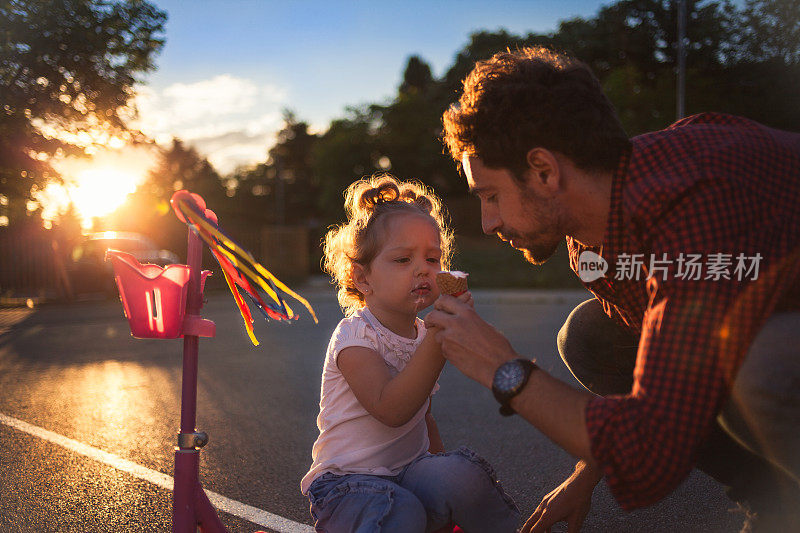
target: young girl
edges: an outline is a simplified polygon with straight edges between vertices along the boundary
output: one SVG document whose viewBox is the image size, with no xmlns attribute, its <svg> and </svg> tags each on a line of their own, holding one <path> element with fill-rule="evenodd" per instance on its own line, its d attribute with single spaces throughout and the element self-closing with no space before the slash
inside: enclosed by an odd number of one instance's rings
<svg viewBox="0 0 800 533">
<path fill-rule="evenodd" d="M 347 316 L 336 327 L 327 350 L 322 377 L 320 412 L 317 421 L 320 433 L 312 452 L 313 464 L 301 483 L 301 490 L 309 498 L 317 532 L 432 532 L 454 522 L 467 532 L 515 532 L 520 512 L 498 484 L 488 463 L 467 448 L 445 453 L 430 408 L 430 397 L 438 388 L 437 380 L 445 361 L 432 333 L 427 335 L 423 321 L 416 314 L 432 304 L 439 294 L 434 277 L 448 263 L 453 237 L 443 220 L 438 199 L 418 183 L 398 182 L 389 175 L 355 182 L 347 189 L 345 207 L 349 222 L 331 230 L 325 238 L 325 266 L 339 287 L 338 298 Z M 470 293 L 458 297 L 471 303 Z"/>
</svg>

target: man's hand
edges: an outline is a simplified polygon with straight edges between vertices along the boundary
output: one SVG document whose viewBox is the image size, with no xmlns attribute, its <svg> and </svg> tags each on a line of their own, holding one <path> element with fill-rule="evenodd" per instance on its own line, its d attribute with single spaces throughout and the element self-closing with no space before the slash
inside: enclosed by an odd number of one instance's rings
<svg viewBox="0 0 800 533">
<path fill-rule="evenodd" d="M 455 297 L 459 301 L 465 303 L 474 309 L 474 301 L 471 292 L 467 290 Z"/>
<path fill-rule="evenodd" d="M 435 303 L 435 310 L 430 312 L 425 319 L 426 327 L 436 327 L 435 339 L 441 343 L 444 356 L 464 374 L 487 387 L 491 387 L 494 372 L 501 363 L 518 357 L 508 340 L 497 330 L 478 316 L 471 304 L 471 296 L 468 302 L 443 294 Z"/>
<path fill-rule="evenodd" d="M 601 478 L 598 472 L 581 461 L 576 466 L 575 472 L 558 487 L 545 496 L 539 505 L 520 531 L 520 533 L 536 533 L 549 532 L 552 525 L 561 521 L 566 521 L 568 525 L 568 533 L 578 533 L 590 509 L 593 490 Z"/>
</svg>

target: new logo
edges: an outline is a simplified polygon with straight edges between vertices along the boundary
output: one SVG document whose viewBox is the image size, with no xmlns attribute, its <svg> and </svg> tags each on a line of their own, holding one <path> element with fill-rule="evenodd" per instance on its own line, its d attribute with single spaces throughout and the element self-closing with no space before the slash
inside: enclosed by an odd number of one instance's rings
<svg viewBox="0 0 800 533">
<path fill-rule="evenodd" d="M 580 279 L 584 282 L 588 283 L 596 280 L 604 276 L 608 269 L 608 263 L 603 257 L 592 251 L 586 250 L 580 254 L 578 261 L 578 274 Z"/>
</svg>

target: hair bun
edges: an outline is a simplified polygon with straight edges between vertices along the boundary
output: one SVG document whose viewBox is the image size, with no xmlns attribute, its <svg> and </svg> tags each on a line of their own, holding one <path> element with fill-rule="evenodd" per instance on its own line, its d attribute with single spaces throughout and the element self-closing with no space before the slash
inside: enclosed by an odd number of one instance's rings
<svg viewBox="0 0 800 533">
<path fill-rule="evenodd" d="M 384 181 L 375 187 L 364 190 L 359 199 L 359 207 L 371 213 L 376 206 L 388 202 L 398 200 L 400 196 L 400 191 L 395 183 L 388 181 Z"/>
<path fill-rule="evenodd" d="M 420 194 L 411 188 L 405 188 L 400 194 L 400 199 L 407 202 L 415 205 L 425 212 L 430 214 L 434 206 L 433 205 L 430 199 L 424 194 Z"/>
</svg>

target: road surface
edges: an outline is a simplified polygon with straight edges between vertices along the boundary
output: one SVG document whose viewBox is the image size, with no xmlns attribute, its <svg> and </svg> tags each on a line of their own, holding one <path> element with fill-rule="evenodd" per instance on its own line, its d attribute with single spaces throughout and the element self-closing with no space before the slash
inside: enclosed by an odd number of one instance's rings
<svg viewBox="0 0 800 533">
<path fill-rule="evenodd" d="M 171 516 L 170 478 L 179 417 L 181 340 L 132 340 L 118 300 L 47 306 L 31 311 L 23 309 L 0 310 L 0 532 L 128 531 L 135 532 L 169 531 Z M 211 293 L 203 314 L 217 323 L 217 338 L 201 341 L 197 427 L 211 436 L 201 454 L 201 480 L 205 488 L 229 500 L 222 519 L 232 532 L 263 530 L 307 531 L 311 520 L 298 484 L 310 464 L 310 449 L 315 438 L 321 366 L 329 336 L 342 314 L 330 289 L 311 287 L 306 292 L 321 321 L 317 326 L 305 315 L 296 324 L 256 323 L 256 333 L 262 345 L 254 349 L 249 343 L 230 295 Z M 433 409 L 447 449 L 468 444 L 494 466 L 502 483 L 527 516 L 545 495 L 568 476 L 574 461 L 519 417 L 499 417 L 492 394 L 448 366 L 443 373 Z M 656 506 L 626 514 L 614 502 L 603 483 L 595 492 L 593 509 L 584 527 L 585 532 L 735 532 L 741 525 L 742 517 L 729 511 L 735 506 L 714 481 L 696 471 L 675 493 Z M 556 355 L 555 334 L 571 309 L 589 295 L 584 292 L 475 291 L 476 309 L 506 334 L 519 352 L 536 357 L 541 367 L 578 387 Z"/>
</svg>

